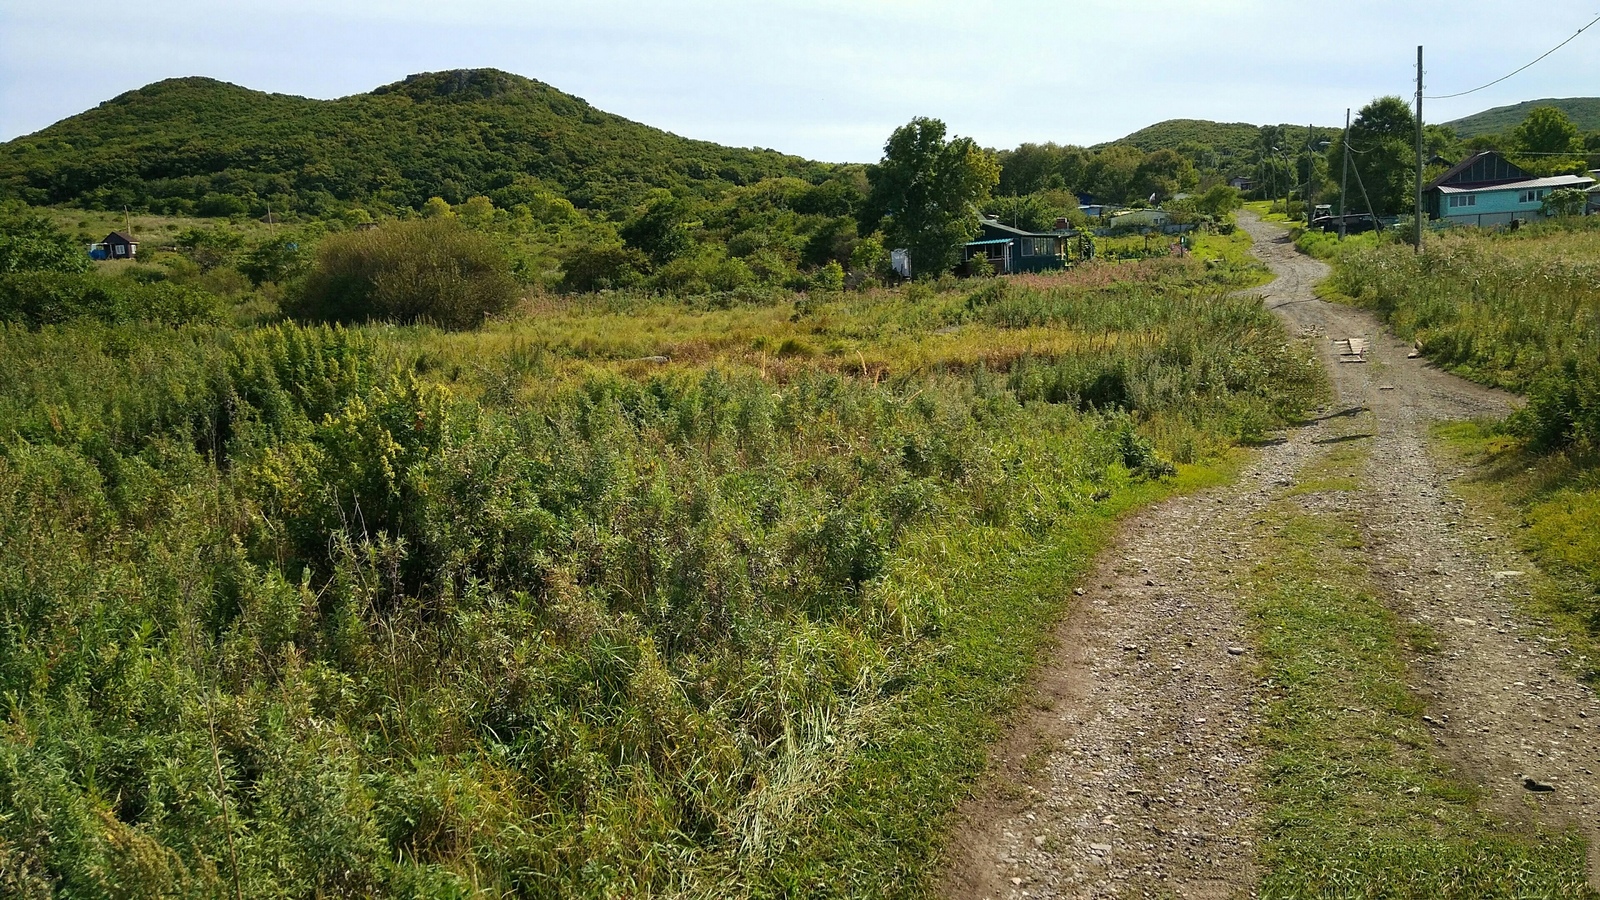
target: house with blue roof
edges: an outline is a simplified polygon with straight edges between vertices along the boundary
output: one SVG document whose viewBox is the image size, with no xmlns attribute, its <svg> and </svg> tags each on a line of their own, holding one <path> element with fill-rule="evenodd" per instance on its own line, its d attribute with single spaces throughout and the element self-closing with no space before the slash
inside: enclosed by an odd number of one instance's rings
<svg viewBox="0 0 1600 900">
<path fill-rule="evenodd" d="M 1425 208 L 1431 218 L 1453 225 L 1502 226 L 1517 220 L 1530 221 L 1543 217 L 1544 201 L 1551 192 L 1568 187 L 1588 191 L 1596 187 L 1596 179 L 1583 175 L 1533 176 L 1494 151 L 1483 151 L 1452 167 L 1429 184 L 1425 191 Z"/>
</svg>

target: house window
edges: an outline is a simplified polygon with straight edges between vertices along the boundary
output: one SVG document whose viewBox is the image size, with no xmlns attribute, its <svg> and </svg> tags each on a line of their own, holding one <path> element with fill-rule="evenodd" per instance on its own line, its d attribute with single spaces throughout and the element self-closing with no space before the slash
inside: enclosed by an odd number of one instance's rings
<svg viewBox="0 0 1600 900">
<path fill-rule="evenodd" d="M 125 256 L 126 248 L 122 245 L 115 245 L 115 256 Z"/>
<path fill-rule="evenodd" d="M 1448 203 L 1449 208 L 1472 207 L 1476 206 L 1476 195 L 1469 194 L 1467 195 L 1450 195 Z"/>
<path fill-rule="evenodd" d="M 1054 254 L 1054 247 L 1055 239 L 1048 237 L 1030 237 L 1023 240 L 1023 256 L 1049 256 Z"/>
<path fill-rule="evenodd" d="M 1542 201 L 1547 195 L 1549 189 L 1532 189 L 1519 192 L 1518 202 L 1524 204 Z"/>
</svg>

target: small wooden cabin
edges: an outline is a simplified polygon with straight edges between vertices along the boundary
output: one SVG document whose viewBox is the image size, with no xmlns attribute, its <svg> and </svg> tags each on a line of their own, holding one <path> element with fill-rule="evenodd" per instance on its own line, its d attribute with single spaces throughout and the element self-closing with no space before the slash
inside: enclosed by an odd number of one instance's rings
<svg viewBox="0 0 1600 900">
<path fill-rule="evenodd" d="M 137 254 L 139 243 L 126 233 L 118 231 L 113 231 L 100 243 L 104 248 L 106 259 L 114 260 L 134 258 Z"/>
<path fill-rule="evenodd" d="M 1068 264 L 1067 235 L 1055 233 L 1035 233 L 1001 224 L 997 219 L 983 218 L 980 223 L 978 239 L 966 244 L 963 249 L 963 265 L 978 255 L 986 257 L 997 274 L 1015 274 L 1021 272 L 1034 272 L 1065 268 Z"/>
</svg>

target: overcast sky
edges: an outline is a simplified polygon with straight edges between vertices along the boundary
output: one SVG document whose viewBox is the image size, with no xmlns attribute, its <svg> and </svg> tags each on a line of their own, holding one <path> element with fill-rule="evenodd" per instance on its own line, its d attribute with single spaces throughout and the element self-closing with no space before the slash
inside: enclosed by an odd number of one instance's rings
<svg viewBox="0 0 1600 900">
<path fill-rule="evenodd" d="M 943 0 L 563 1 L 551 0 L 275 0 L 265 3 L 152 0 L 126 5 L 0 0 L 0 141 L 35 131 L 126 91 L 166 77 L 204 75 L 262 90 L 325 98 L 361 93 L 419 71 L 491 66 L 544 81 L 606 110 L 680 134 L 740 146 L 762 146 L 829 161 L 874 161 L 888 132 L 917 114 L 943 118 L 954 132 L 995 148 L 1036 140 L 1089 144 L 1116 138 L 1158 120 L 1179 117 L 1232 121 L 1340 124 L 1345 110 L 1385 93 L 1411 95 L 1416 44 L 1426 44 L 1429 94 L 1446 94 L 1480 85 L 1530 61 L 1600 14 L 1600 0 L 1402 2 L 1367 0 L 1304 3 L 1279 0 L 1036 0 L 1032 3 L 960 3 Z M 1527 72 L 1479 94 L 1425 106 L 1428 121 L 1443 121 L 1497 105 L 1537 98 L 1600 95 L 1600 25 Z"/>
</svg>

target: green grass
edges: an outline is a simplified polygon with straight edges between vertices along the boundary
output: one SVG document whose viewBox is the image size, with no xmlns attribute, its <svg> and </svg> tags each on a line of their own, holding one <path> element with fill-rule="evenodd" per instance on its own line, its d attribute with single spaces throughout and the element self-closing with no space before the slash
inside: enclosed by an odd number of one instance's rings
<svg viewBox="0 0 1600 900">
<path fill-rule="evenodd" d="M 1569 660 L 1576 672 L 1592 682 L 1600 677 L 1600 505 L 1600 469 L 1593 460 L 1570 453 L 1540 454 L 1531 452 L 1495 422 L 1459 422 L 1434 428 L 1435 449 L 1453 464 L 1469 467 L 1469 476 L 1453 483 L 1456 491 L 1506 525 L 1507 536 L 1538 562 L 1539 569 L 1531 574 L 1530 614 L 1551 622 L 1575 653 Z"/>
<path fill-rule="evenodd" d="M 1584 840 L 1576 833 L 1535 832 L 1498 823 L 1478 809 L 1475 791 L 1432 756 L 1421 703 L 1407 687 L 1409 655 L 1437 649 L 1429 630 L 1404 624 L 1373 589 L 1358 531 L 1337 512 L 1302 509 L 1292 493 L 1272 506 L 1263 522 L 1263 560 L 1253 571 L 1246 593 L 1261 656 L 1261 674 L 1272 688 L 1260 738 L 1268 751 L 1261 797 L 1267 808 L 1261 857 L 1263 897 L 1588 897 Z M 1333 480 L 1357 477 L 1366 455 L 1344 444 L 1313 465 L 1312 476 L 1334 491 Z"/>
<path fill-rule="evenodd" d="M 1401 338 L 1415 340 L 1430 359 L 1466 378 L 1528 394 L 1528 410 L 1516 419 L 1519 432 L 1544 449 L 1600 443 L 1600 267 L 1600 219 L 1549 222 L 1507 234 L 1461 229 L 1430 237 L 1421 255 L 1393 241 L 1355 247 L 1339 255 L 1328 283 L 1328 296 L 1343 297 L 1377 311 Z"/>
</svg>

